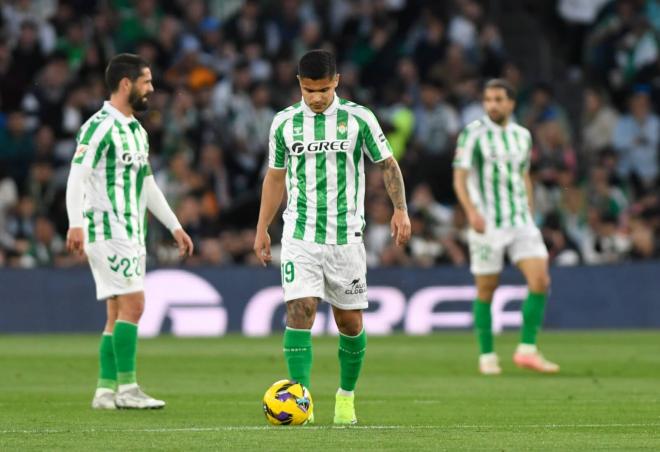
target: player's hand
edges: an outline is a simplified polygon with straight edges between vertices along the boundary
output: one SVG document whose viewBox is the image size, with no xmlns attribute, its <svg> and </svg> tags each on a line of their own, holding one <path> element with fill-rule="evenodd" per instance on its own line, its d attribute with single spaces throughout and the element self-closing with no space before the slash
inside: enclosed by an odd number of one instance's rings
<svg viewBox="0 0 660 452">
<path fill-rule="evenodd" d="M 253 249 L 257 258 L 261 263 L 265 267 L 272 260 L 271 251 L 271 240 L 269 235 L 266 230 L 260 230 L 258 227 L 256 234 L 254 245 Z"/>
<path fill-rule="evenodd" d="M 408 242 L 411 236 L 411 226 L 407 211 L 399 209 L 395 209 L 391 221 L 391 235 L 394 239 L 397 246 L 403 246 Z"/>
<path fill-rule="evenodd" d="M 69 229 L 67 233 L 66 244 L 67 251 L 74 254 L 82 255 L 84 251 L 84 233 L 82 227 L 74 227 Z"/>
<path fill-rule="evenodd" d="M 192 241 L 189 235 L 182 229 L 178 229 L 173 232 L 173 236 L 177 244 L 178 249 L 180 257 L 188 256 L 192 255 L 194 250 L 194 246 Z"/>
<path fill-rule="evenodd" d="M 468 212 L 467 217 L 468 215 L 468 220 L 470 225 L 476 232 L 481 233 L 485 233 L 485 221 L 483 217 L 480 213 L 475 210 Z"/>
</svg>

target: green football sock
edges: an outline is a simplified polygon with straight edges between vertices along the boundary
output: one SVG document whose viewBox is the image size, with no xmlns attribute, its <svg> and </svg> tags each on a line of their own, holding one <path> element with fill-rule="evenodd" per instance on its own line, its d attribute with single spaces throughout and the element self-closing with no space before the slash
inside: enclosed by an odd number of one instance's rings
<svg viewBox="0 0 660 452">
<path fill-rule="evenodd" d="M 301 329 L 295 329 L 287 327 L 284 334 L 283 343 L 284 354 L 288 369 L 290 379 L 302 383 L 306 388 L 310 387 L 311 370 L 313 358 L 312 351 L 312 343 L 311 330 Z"/>
<path fill-rule="evenodd" d="M 473 304 L 474 325 L 480 349 L 480 354 L 492 353 L 494 350 L 494 345 L 492 329 L 492 324 L 491 303 L 482 300 L 476 299 Z"/>
<path fill-rule="evenodd" d="M 354 391 L 362 366 L 366 349 L 367 341 L 367 337 L 364 329 L 356 336 L 347 336 L 340 333 L 338 354 L 340 366 L 340 388 L 346 391 Z"/>
<path fill-rule="evenodd" d="M 521 343 L 533 345 L 536 344 L 536 336 L 543 322 L 547 296 L 545 293 L 536 293 L 530 292 L 524 302 L 522 307 L 523 323 L 521 331 Z"/>
<path fill-rule="evenodd" d="M 122 385 L 136 383 L 136 361 L 137 343 L 138 325 L 127 321 L 118 320 L 115 324 L 113 336 L 113 341 L 116 363 L 118 384 Z"/>
<path fill-rule="evenodd" d="M 116 390 L 117 384 L 117 374 L 113 344 L 112 333 L 104 332 L 101 338 L 99 349 L 99 376 L 97 384 L 97 388 L 106 388 Z"/>
</svg>

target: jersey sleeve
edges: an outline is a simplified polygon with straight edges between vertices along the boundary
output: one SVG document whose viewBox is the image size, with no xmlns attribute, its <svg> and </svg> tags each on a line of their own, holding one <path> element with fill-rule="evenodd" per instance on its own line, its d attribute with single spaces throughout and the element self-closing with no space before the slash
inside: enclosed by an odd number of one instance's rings
<svg viewBox="0 0 660 452">
<path fill-rule="evenodd" d="M 284 137 L 284 128 L 288 120 L 280 121 L 273 120 L 269 135 L 269 158 L 268 167 L 276 169 L 282 169 L 286 168 L 287 159 L 288 157 L 286 143 Z"/>
<path fill-rule="evenodd" d="M 476 133 L 468 127 L 463 130 L 460 134 L 457 141 L 457 145 L 453 162 L 453 168 L 470 169 L 473 163 L 473 158 L 477 142 L 478 134 Z"/>
<path fill-rule="evenodd" d="M 108 120 L 93 121 L 93 120 L 83 125 L 76 138 L 76 149 L 73 157 L 72 164 L 81 165 L 90 168 L 95 168 L 109 145 L 109 132 L 113 122 Z"/>
<path fill-rule="evenodd" d="M 363 135 L 363 148 L 371 161 L 375 163 L 382 161 L 392 156 L 392 149 L 379 124 L 374 114 L 369 109 L 364 109 L 366 114 L 356 115 L 360 124 L 360 128 Z"/>
<path fill-rule="evenodd" d="M 525 151 L 524 158 L 523 162 L 521 166 L 521 170 L 525 173 L 529 171 L 530 167 L 531 160 L 532 154 L 532 140 L 531 133 L 526 129 L 522 135 L 522 139 L 524 143 L 524 147 Z"/>
</svg>

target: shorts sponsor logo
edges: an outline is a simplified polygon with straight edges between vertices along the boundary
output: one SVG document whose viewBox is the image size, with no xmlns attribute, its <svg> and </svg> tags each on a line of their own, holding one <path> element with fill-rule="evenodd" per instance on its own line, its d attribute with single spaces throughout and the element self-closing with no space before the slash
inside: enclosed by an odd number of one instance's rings
<svg viewBox="0 0 660 452">
<path fill-rule="evenodd" d="M 360 283 L 360 278 L 358 278 L 353 280 L 345 291 L 345 294 L 350 295 L 355 295 L 362 294 L 366 292 L 366 282 Z"/>
</svg>

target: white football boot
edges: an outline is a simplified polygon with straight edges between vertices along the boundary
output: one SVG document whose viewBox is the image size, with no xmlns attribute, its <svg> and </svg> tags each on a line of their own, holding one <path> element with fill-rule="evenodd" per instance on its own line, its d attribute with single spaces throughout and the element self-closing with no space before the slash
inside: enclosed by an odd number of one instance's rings
<svg viewBox="0 0 660 452">
<path fill-rule="evenodd" d="M 499 365 L 499 360 L 497 355 L 493 352 L 489 353 L 479 355 L 479 370 L 482 375 L 498 375 L 502 373 L 502 369 Z"/>
<path fill-rule="evenodd" d="M 115 402 L 115 393 L 112 389 L 104 388 L 97 388 L 91 405 L 93 409 L 102 410 L 114 410 L 117 408 Z"/>
<path fill-rule="evenodd" d="M 124 409 L 159 409 L 165 407 L 165 402 L 154 398 L 144 393 L 137 384 L 133 384 L 121 389 L 115 396 L 115 401 L 117 408 Z"/>
</svg>

